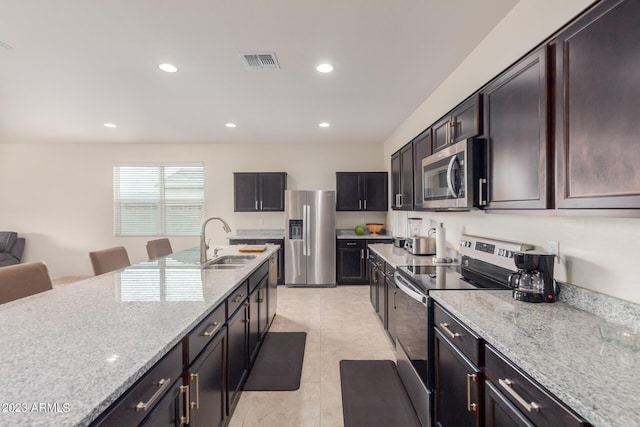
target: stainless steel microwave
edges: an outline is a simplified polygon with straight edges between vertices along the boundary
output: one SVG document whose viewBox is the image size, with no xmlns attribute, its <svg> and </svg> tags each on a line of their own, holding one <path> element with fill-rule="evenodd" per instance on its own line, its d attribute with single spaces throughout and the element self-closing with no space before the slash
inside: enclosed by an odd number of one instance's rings
<svg viewBox="0 0 640 427">
<path fill-rule="evenodd" d="M 423 182 L 422 207 L 427 209 L 440 210 L 468 210 L 472 208 L 480 208 L 486 205 L 486 193 L 487 187 L 485 154 L 486 148 L 484 139 L 469 138 L 456 143 L 427 157 L 422 160 L 422 178 Z"/>
</svg>

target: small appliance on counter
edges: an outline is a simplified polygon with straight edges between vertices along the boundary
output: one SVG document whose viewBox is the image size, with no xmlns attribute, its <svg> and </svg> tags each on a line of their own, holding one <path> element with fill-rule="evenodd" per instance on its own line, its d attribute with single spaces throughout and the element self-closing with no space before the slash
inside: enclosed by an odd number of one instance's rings
<svg viewBox="0 0 640 427">
<path fill-rule="evenodd" d="M 404 244 L 404 249 L 408 252 L 414 255 L 432 255 L 436 253 L 435 243 L 435 239 L 431 237 L 408 237 Z"/>
<path fill-rule="evenodd" d="M 405 244 L 407 239 L 404 237 L 394 237 L 393 239 L 393 243 L 394 247 L 403 248 L 405 247 Z"/>
<path fill-rule="evenodd" d="M 554 259 L 555 255 L 544 252 L 530 251 L 525 252 L 513 252 L 513 258 L 518 271 L 509 276 L 509 284 L 513 288 L 513 298 L 519 301 L 535 303 L 546 302 L 550 303 L 555 301 L 558 293 L 557 286 L 553 278 L 554 266 Z"/>
</svg>

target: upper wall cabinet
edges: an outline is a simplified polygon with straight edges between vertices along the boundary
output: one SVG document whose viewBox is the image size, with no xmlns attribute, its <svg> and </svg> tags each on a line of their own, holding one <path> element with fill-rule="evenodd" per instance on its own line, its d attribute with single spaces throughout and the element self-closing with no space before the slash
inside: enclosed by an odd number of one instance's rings
<svg viewBox="0 0 640 427">
<path fill-rule="evenodd" d="M 269 173 L 246 173 L 234 173 L 234 212 L 280 211 L 284 211 L 284 192 L 286 189 L 286 178 L 287 174 L 285 172 Z"/>
<path fill-rule="evenodd" d="M 613 209 L 640 208 L 640 121 L 636 114 L 640 97 L 640 0 L 614 0 L 601 3 L 559 34 L 556 41 L 556 139 L 557 173 L 556 207 L 560 209 L 585 208 L 609 208 Z"/>
<path fill-rule="evenodd" d="M 543 46 L 520 61 L 487 86 L 483 93 L 484 132 L 488 140 L 488 209 L 544 209 L 552 207 L 551 197 L 552 167 L 548 129 L 549 114 L 548 109 L 547 47 Z"/>
<path fill-rule="evenodd" d="M 409 143 L 391 156 L 392 192 L 392 209 L 397 210 L 413 210 L 413 182 L 414 178 L 413 163 L 413 145 Z"/>
<path fill-rule="evenodd" d="M 414 209 L 421 209 L 423 197 L 422 161 L 425 158 L 432 154 L 432 148 L 431 127 L 419 135 L 412 141 L 413 149 L 413 159 L 414 167 L 413 165 L 414 174 L 413 189 L 414 195 L 413 199 L 414 203 Z"/>
<path fill-rule="evenodd" d="M 482 105 L 480 95 L 475 94 L 453 110 L 446 116 L 441 119 L 432 126 L 433 144 L 433 153 L 449 145 L 458 141 L 477 136 L 482 133 Z"/>
<path fill-rule="evenodd" d="M 387 172 L 336 172 L 336 211 L 386 211 L 388 208 L 388 176 Z"/>
</svg>

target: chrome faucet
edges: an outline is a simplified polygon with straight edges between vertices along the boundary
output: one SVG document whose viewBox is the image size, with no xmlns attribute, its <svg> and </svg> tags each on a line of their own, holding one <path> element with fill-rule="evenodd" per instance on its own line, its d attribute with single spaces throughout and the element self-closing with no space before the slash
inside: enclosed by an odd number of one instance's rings
<svg viewBox="0 0 640 427">
<path fill-rule="evenodd" d="M 231 228 L 229 226 L 222 218 L 216 217 L 210 217 L 203 222 L 202 227 L 200 238 L 200 263 L 204 265 L 207 261 L 207 251 L 209 248 L 209 244 L 208 246 L 205 233 L 206 225 L 212 220 L 219 220 L 223 225 L 223 230 L 227 233 L 231 232 Z M 215 251 L 216 256 L 218 251 Z"/>
</svg>

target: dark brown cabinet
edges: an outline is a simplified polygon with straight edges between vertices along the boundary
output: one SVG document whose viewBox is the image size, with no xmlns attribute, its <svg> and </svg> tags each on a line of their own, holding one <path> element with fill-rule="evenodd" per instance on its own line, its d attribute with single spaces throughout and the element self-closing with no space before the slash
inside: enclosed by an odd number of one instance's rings
<svg viewBox="0 0 640 427">
<path fill-rule="evenodd" d="M 613 0 L 602 2 L 559 34 L 555 40 L 556 58 L 555 90 L 556 98 L 556 149 L 558 177 L 556 192 L 556 207 L 560 209 L 590 208 L 629 209 L 640 209 L 640 152 L 637 141 L 640 130 L 640 123 L 635 114 L 640 93 L 640 44 L 640 2 L 633 0 Z"/>
<path fill-rule="evenodd" d="M 388 199 L 388 176 L 387 172 L 336 172 L 336 211 L 386 211 L 388 208 L 387 197 Z"/>
<path fill-rule="evenodd" d="M 413 182 L 414 178 L 413 153 L 413 145 L 409 143 L 392 155 L 391 160 L 392 186 L 392 209 L 397 210 L 413 210 Z"/>
<path fill-rule="evenodd" d="M 186 415 L 187 407 L 185 403 L 186 386 L 182 385 L 181 379 L 174 382 L 168 390 L 166 394 L 160 399 L 151 412 L 143 421 L 139 426 L 158 427 L 164 426 L 167 427 L 177 427 L 186 423 Z M 112 425 L 125 426 L 128 424 L 111 424 L 107 423 L 106 425 Z"/>
<path fill-rule="evenodd" d="M 413 173 L 414 177 L 413 190 L 414 194 L 413 201 L 415 210 L 420 210 L 422 207 L 422 201 L 424 197 L 423 192 L 422 160 L 432 154 L 432 148 L 431 127 L 419 135 L 412 141 L 413 149 Z"/>
<path fill-rule="evenodd" d="M 399 289 L 395 283 L 393 274 L 385 276 L 386 310 L 386 327 L 387 333 L 394 347 L 396 342 L 397 334 L 397 317 L 396 296 Z"/>
<path fill-rule="evenodd" d="M 488 142 L 488 209 L 546 209 L 552 207 L 552 159 L 548 129 L 549 116 L 548 99 L 547 58 L 547 47 L 543 46 L 517 63 L 485 88 L 483 92 L 484 106 L 484 129 Z"/>
<path fill-rule="evenodd" d="M 286 180 L 287 174 L 283 172 L 265 173 L 252 173 L 238 172 L 234 174 L 234 212 L 280 211 L 284 211 L 284 192 L 286 189 Z"/>
<path fill-rule="evenodd" d="M 347 240 L 337 239 L 337 284 L 367 284 L 367 267 L 365 254 L 366 244 L 366 239 L 361 239 Z"/>
<path fill-rule="evenodd" d="M 226 391 L 224 370 L 225 365 L 227 329 L 222 327 L 203 351 L 190 366 L 187 375 L 190 391 L 190 417 L 189 426 L 212 426 L 219 427 L 223 425 L 226 417 Z"/>
<path fill-rule="evenodd" d="M 229 239 L 229 245 L 255 245 L 276 244 L 280 246 L 277 255 L 278 262 L 277 271 L 277 280 L 279 285 L 284 285 L 284 239 Z"/>
<path fill-rule="evenodd" d="M 247 311 L 248 305 L 245 292 L 244 297 L 236 296 L 232 298 L 239 299 L 240 306 L 235 313 L 231 313 L 227 322 L 228 338 L 227 388 L 227 415 L 231 414 L 233 408 L 237 402 L 240 389 L 246 377 L 248 370 L 248 348 L 247 329 L 248 315 Z"/>
<path fill-rule="evenodd" d="M 255 286 L 251 292 L 249 298 L 249 316 L 248 320 L 249 352 L 249 365 L 252 366 L 258 353 L 260 343 L 264 336 L 268 324 L 267 317 L 267 302 L 266 298 L 267 292 L 267 283 L 268 279 L 265 275 Z"/>
<path fill-rule="evenodd" d="M 482 133 L 482 105 L 479 93 L 475 94 L 458 106 L 447 115 L 432 125 L 433 148 L 433 152 L 438 151 L 448 145 L 459 141 L 465 139 L 477 136 Z"/>
<path fill-rule="evenodd" d="M 486 381 L 484 385 L 485 401 L 485 418 L 485 427 L 533 427 L 534 425 L 497 389 L 491 381 Z"/>
</svg>

